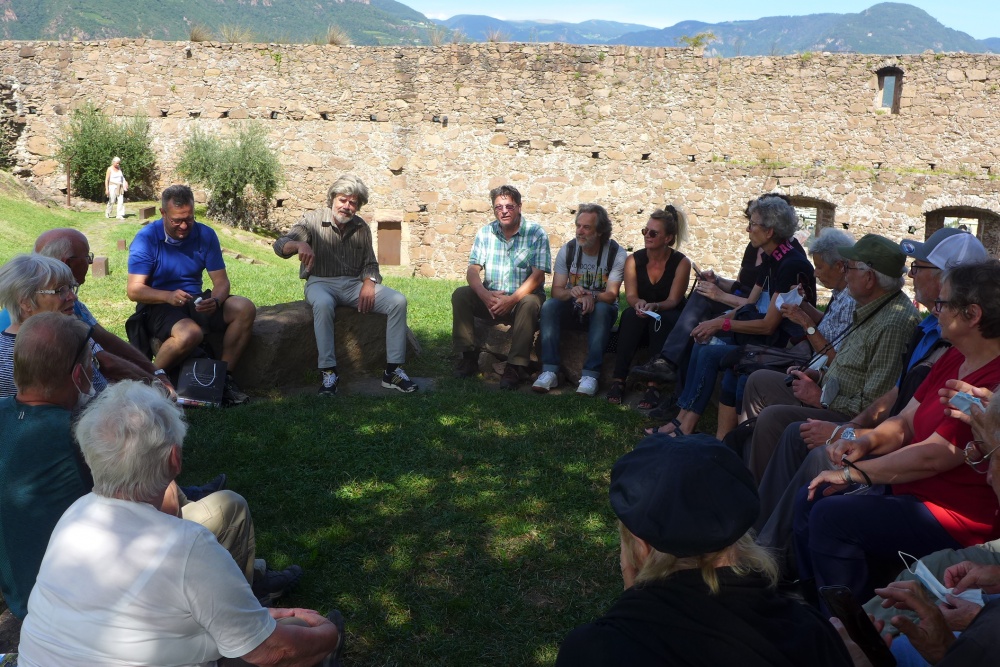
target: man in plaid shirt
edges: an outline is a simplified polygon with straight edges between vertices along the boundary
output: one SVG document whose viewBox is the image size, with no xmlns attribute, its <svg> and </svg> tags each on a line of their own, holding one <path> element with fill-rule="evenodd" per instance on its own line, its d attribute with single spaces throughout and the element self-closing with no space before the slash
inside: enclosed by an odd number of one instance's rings
<svg viewBox="0 0 1000 667">
<path fill-rule="evenodd" d="M 502 389 L 515 389 L 526 376 L 534 335 L 538 327 L 539 311 L 545 299 L 544 289 L 545 275 L 551 271 L 551 251 L 546 231 L 539 225 L 521 217 L 521 194 L 513 186 L 503 185 L 492 190 L 490 196 L 496 219 L 479 230 L 474 241 L 466 277 L 468 285 L 457 288 L 452 296 L 454 348 L 463 355 L 455 375 L 468 378 L 479 373 L 478 356 L 474 341 L 474 318 L 512 324 L 510 353 L 500 384 Z"/>
</svg>

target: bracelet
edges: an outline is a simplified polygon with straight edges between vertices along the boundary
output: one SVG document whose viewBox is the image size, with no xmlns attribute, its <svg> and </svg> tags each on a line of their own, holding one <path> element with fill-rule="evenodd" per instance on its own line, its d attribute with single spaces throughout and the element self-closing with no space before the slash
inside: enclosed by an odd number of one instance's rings
<svg viewBox="0 0 1000 667">
<path fill-rule="evenodd" d="M 153 374 L 155 376 L 163 376 L 167 375 L 165 370 L 161 368 L 162 369 L 156 369 Z"/>
<path fill-rule="evenodd" d="M 845 465 L 845 471 L 848 471 L 852 469 L 855 470 L 861 474 L 865 481 L 865 486 L 868 487 L 872 486 L 872 481 L 870 477 L 866 472 L 861 469 L 853 462 L 845 458 L 841 460 Z"/>
<path fill-rule="evenodd" d="M 725 318 L 722 325 L 722 331 L 727 332 L 731 330 L 731 319 L 727 318 Z"/>
<path fill-rule="evenodd" d="M 827 445 L 829 445 L 836 441 L 836 436 L 845 425 L 844 423 L 840 425 L 836 426 L 834 430 L 831 435 L 825 443 Z"/>
<path fill-rule="evenodd" d="M 846 466 L 842 469 L 842 476 L 846 484 L 853 485 L 854 483 L 852 478 L 851 471 L 850 467 Z"/>
</svg>

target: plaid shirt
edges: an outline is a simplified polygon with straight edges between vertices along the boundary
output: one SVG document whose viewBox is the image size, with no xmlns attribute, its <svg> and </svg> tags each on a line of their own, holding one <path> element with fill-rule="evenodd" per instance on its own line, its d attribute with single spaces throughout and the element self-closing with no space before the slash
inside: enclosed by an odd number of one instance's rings
<svg viewBox="0 0 1000 667">
<path fill-rule="evenodd" d="M 902 368 L 904 352 L 920 319 L 918 312 L 904 292 L 897 291 L 855 308 L 853 318 L 855 323 L 861 322 L 884 303 L 890 301 L 880 311 L 846 336 L 842 345 L 823 380 L 824 386 L 833 377 L 839 382 L 839 391 L 829 404 L 830 409 L 849 415 L 856 415 L 893 386 Z"/>
<path fill-rule="evenodd" d="M 484 287 L 491 291 L 500 291 L 510 295 L 519 288 L 536 268 L 546 273 L 551 273 L 551 251 L 547 234 L 541 226 L 526 220 L 522 217 L 518 231 L 508 242 L 505 237 L 497 220 L 481 228 L 476 235 L 470 256 L 469 264 L 482 266 L 484 270 Z"/>
<path fill-rule="evenodd" d="M 818 332 L 822 334 L 827 342 L 831 342 L 850 328 L 853 322 L 853 315 L 856 305 L 848 289 L 834 290 L 820 324 L 816 327 Z M 839 351 L 847 337 L 845 336 L 833 346 L 835 351 Z"/>
</svg>

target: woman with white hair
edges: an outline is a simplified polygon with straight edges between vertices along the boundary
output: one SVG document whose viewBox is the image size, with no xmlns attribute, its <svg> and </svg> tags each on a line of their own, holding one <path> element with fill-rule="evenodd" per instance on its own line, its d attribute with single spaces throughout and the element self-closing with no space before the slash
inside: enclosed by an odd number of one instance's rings
<svg viewBox="0 0 1000 667">
<path fill-rule="evenodd" d="M 57 312 L 73 317 L 77 299 L 78 285 L 69 266 L 55 259 L 35 254 L 23 254 L 14 257 L 0 268 L 0 307 L 10 313 L 11 325 L 0 333 L 0 398 L 15 395 L 13 353 L 16 336 L 21 324 L 30 317 L 41 312 Z M 109 385 L 106 379 L 100 372 L 99 365 L 94 360 L 92 376 L 94 393 L 102 391 Z M 103 349 L 90 338 L 90 343 L 93 356 Z"/>
<path fill-rule="evenodd" d="M 760 508 L 754 479 L 735 453 L 707 436 L 694 436 L 664 447 L 661 439 L 648 439 L 616 462 L 611 472 L 610 501 L 620 521 L 621 547 L 620 562 L 625 591 L 604 616 L 571 632 L 561 645 L 556 667 L 664 665 L 738 665 L 748 667 L 809 665 L 815 667 L 851 665 L 849 654 L 834 630 L 814 609 L 774 591 L 779 571 L 770 553 L 754 544 L 749 530 Z"/>
<path fill-rule="evenodd" d="M 117 205 L 116 218 L 120 220 L 124 220 L 124 194 L 128 189 L 129 185 L 123 174 L 121 167 L 121 159 L 118 157 L 114 157 L 111 164 L 106 170 L 105 187 L 105 194 L 108 198 L 106 210 L 106 218 L 111 218 L 112 206 Z"/>
</svg>

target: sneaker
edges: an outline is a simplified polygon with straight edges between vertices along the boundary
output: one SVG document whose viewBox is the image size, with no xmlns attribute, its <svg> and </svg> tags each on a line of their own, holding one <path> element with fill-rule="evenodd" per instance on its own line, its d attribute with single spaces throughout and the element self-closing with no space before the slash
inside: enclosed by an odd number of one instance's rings
<svg viewBox="0 0 1000 667">
<path fill-rule="evenodd" d="M 303 569 L 297 565 L 293 565 L 286 569 L 279 571 L 269 569 L 260 577 L 255 576 L 252 586 L 252 591 L 262 606 L 269 607 L 277 600 L 295 587 L 303 575 Z"/>
<path fill-rule="evenodd" d="M 324 658 L 316 667 L 341 667 L 340 658 L 343 654 L 346 641 L 345 632 L 346 624 L 341 611 L 334 609 L 325 617 L 337 627 L 338 631 L 338 642 L 335 650 Z"/>
<path fill-rule="evenodd" d="M 480 372 L 477 358 L 463 356 L 459 362 L 454 372 L 454 376 L 457 378 L 467 378 L 477 376 Z"/>
<path fill-rule="evenodd" d="M 240 405 L 249 402 L 249 396 L 245 393 L 241 391 L 234 381 L 231 375 L 227 373 L 224 386 L 223 397 L 223 404 L 229 406 Z"/>
<path fill-rule="evenodd" d="M 499 384 L 500 389 L 505 390 L 516 390 L 521 382 L 520 367 L 510 363 L 507 363 Z"/>
<path fill-rule="evenodd" d="M 596 394 L 598 387 L 598 379 L 591 376 L 582 376 L 576 393 L 589 396 L 593 396 Z"/>
<path fill-rule="evenodd" d="M 322 383 L 320 388 L 318 394 L 322 396 L 333 396 L 337 394 L 338 376 L 332 371 L 322 371 Z"/>
<path fill-rule="evenodd" d="M 539 393 L 546 393 L 550 390 L 558 386 L 558 378 L 555 372 L 548 371 L 543 371 L 538 377 L 532 386 L 533 390 Z"/>
<path fill-rule="evenodd" d="M 406 374 L 401 367 L 397 367 L 392 374 L 385 372 L 382 378 L 382 388 L 395 389 L 405 393 L 411 393 L 417 390 L 418 386 Z"/>
<path fill-rule="evenodd" d="M 677 373 L 676 365 L 664 358 L 656 355 L 644 364 L 640 366 L 633 367 L 630 372 L 630 375 L 642 380 L 666 383 L 672 383 L 676 381 Z"/>
</svg>

